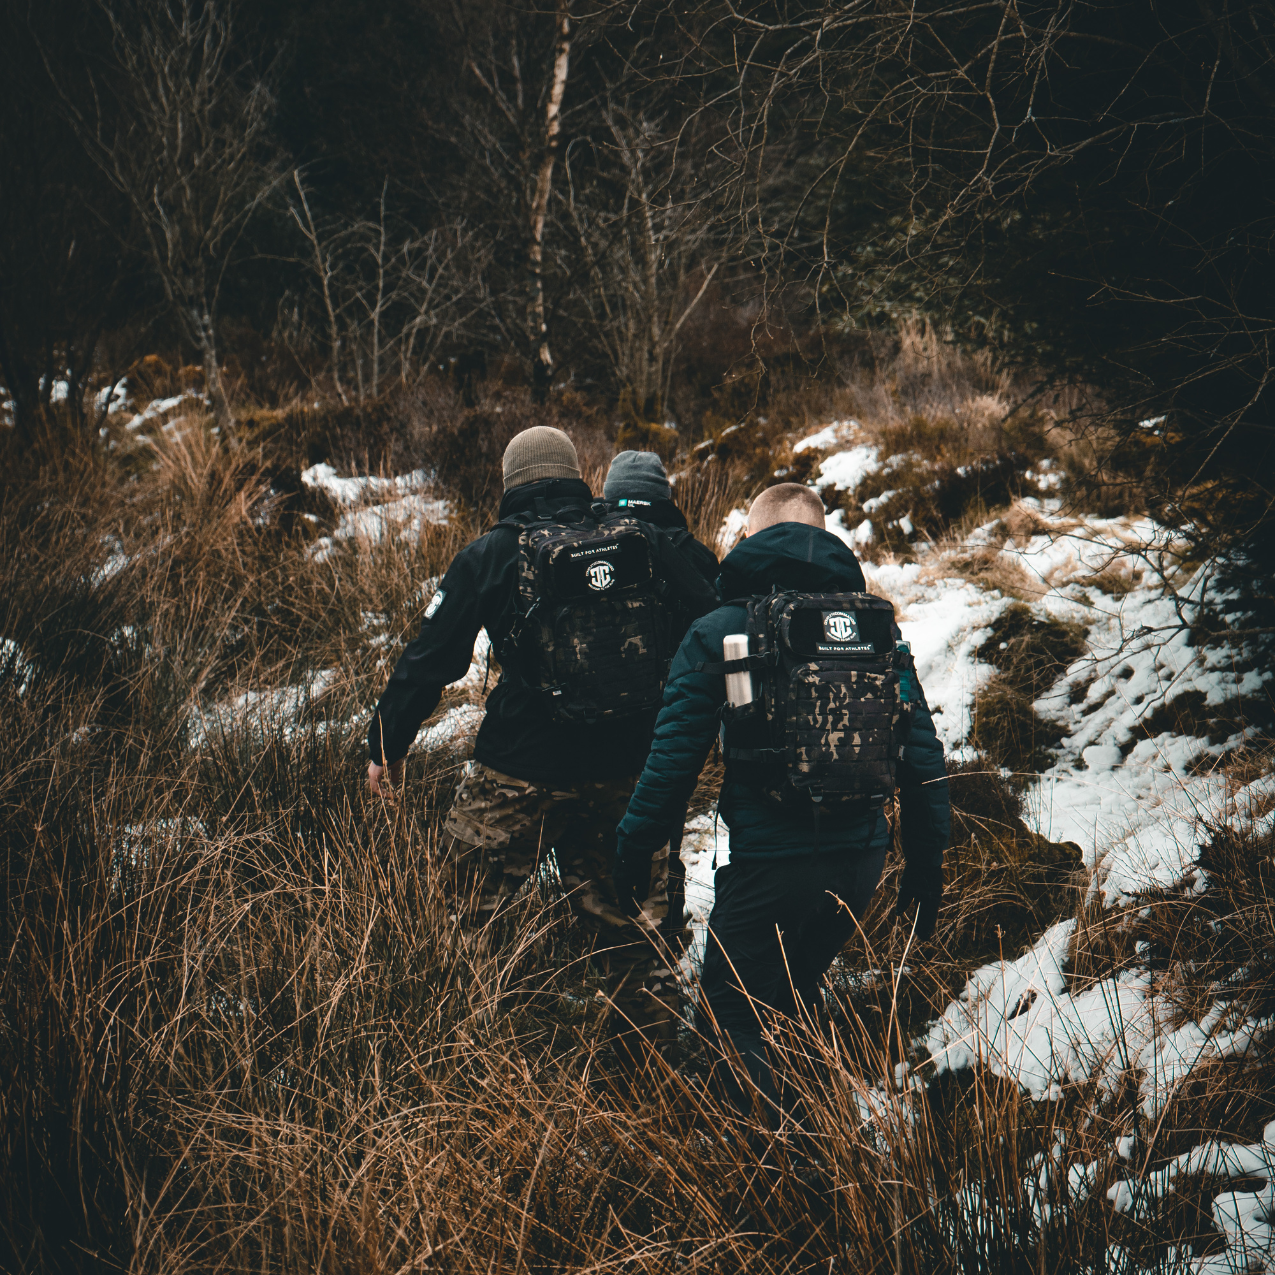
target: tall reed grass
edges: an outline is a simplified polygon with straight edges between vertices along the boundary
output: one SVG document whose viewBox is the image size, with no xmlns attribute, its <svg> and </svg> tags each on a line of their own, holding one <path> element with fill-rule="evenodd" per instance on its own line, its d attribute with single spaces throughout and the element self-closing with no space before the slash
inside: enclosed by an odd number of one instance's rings
<svg viewBox="0 0 1275 1275">
<path fill-rule="evenodd" d="M 786 1085 L 784 1112 L 735 1113 L 705 1083 L 712 1052 L 687 1026 L 673 1067 L 657 1062 L 634 1083 L 614 1069 L 602 1044 L 602 985 L 551 873 L 540 877 L 505 924 L 498 960 L 480 965 L 457 937 L 439 889 L 438 828 L 464 757 L 459 745 L 412 756 L 404 799 L 389 806 L 365 794 L 363 730 L 396 636 L 412 628 L 429 582 L 480 523 L 427 527 L 415 542 L 341 543 L 321 561 L 269 482 L 267 459 L 193 424 L 122 464 L 88 448 L 25 459 L 0 497 L 0 634 L 7 640 L 0 668 L 0 811 L 5 845 L 0 983 L 0 1267 L 8 1271 L 731 1272 L 1075 1271 L 1104 1269 L 1115 1242 L 1144 1255 L 1165 1249 L 1156 1223 L 1114 1216 L 1097 1193 L 1074 1201 L 1067 1170 L 1119 1122 L 1093 1084 L 1040 1104 L 981 1067 L 919 1087 L 899 1078 L 914 1028 L 958 990 L 972 962 L 1002 941 L 984 916 L 999 851 L 1020 834 L 1013 794 L 968 800 L 965 862 L 944 918 L 951 946 L 920 952 L 887 916 L 888 889 L 834 973 L 827 1002 L 811 1021 L 778 1025 L 772 1043 Z M 1083 881 L 1050 878 L 1046 894 L 1016 894 L 1000 874 L 996 907 L 1033 906 L 1033 922 L 1082 907 Z M 720 475 L 678 487 L 704 539 L 740 496 Z M 1253 949 L 1270 940 L 1264 868 L 1241 903 Z M 1093 941 L 1090 966 L 1108 971 L 1131 954 Z M 1208 1232 L 1198 1215 L 1182 1216 L 1177 1239 Z"/>
</svg>

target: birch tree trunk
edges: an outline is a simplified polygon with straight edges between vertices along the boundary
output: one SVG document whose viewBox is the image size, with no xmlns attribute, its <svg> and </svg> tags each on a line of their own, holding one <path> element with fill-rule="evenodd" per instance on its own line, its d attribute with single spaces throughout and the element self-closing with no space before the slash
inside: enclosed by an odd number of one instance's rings
<svg viewBox="0 0 1275 1275">
<path fill-rule="evenodd" d="M 221 375 L 219 363 L 216 336 L 216 326 L 208 306 L 193 308 L 188 325 L 196 335 L 196 343 L 200 351 L 205 383 L 205 392 L 218 425 L 225 429 L 233 429 L 234 419 Z"/>
<path fill-rule="evenodd" d="M 529 267 L 531 290 L 529 309 L 529 331 L 533 353 L 533 396 L 537 402 L 543 402 L 551 385 L 554 366 L 549 340 L 543 278 L 544 233 L 561 126 L 561 108 L 567 82 L 571 47 L 571 20 L 568 0 L 559 0 L 556 16 L 556 34 L 553 71 L 545 114 L 544 143 L 530 210 Z"/>
</svg>

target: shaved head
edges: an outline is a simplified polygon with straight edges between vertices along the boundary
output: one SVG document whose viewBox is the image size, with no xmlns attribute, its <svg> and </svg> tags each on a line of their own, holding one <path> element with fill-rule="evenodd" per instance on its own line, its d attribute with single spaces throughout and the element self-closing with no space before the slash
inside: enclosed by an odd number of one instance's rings
<svg viewBox="0 0 1275 1275">
<path fill-rule="evenodd" d="M 825 529 L 825 513 L 822 498 L 809 487 L 794 483 L 783 483 L 766 489 L 756 499 L 749 510 L 748 534 L 753 535 L 773 525 L 784 522 L 796 522 Z"/>
</svg>

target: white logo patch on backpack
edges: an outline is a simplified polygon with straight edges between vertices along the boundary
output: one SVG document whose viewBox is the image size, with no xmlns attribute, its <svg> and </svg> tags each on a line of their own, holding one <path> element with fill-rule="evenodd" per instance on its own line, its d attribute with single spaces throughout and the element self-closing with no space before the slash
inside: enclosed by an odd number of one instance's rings
<svg viewBox="0 0 1275 1275">
<path fill-rule="evenodd" d="M 605 561 L 597 561 L 589 565 L 586 571 L 586 581 L 589 588 L 598 591 L 604 591 L 608 589 L 614 584 L 615 576 L 612 565 Z"/>
<path fill-rule="evenodd" d="M 854 613 L 843 611 L 833 611 L 823 613 L 824 641 L 840 643 L 860 642 L 858 618 Z"/>
</svg>

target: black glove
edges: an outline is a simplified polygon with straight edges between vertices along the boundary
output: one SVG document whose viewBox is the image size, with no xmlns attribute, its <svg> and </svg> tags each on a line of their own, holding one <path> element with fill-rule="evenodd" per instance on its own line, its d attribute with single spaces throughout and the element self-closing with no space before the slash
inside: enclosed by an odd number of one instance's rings
<svg viewBox="0 0 1275 1275">
<path fill-rule="evenodd" d="M 895 911 L 896 918 L 904 920 L 906 911 L 914 901 L 918 906 L 915 934 L 917 939 L 923 941 L 930 939 L 935 932 L 942 891 L 942 869 L 924 874 L 918 872 L 909 864 L 905 868 L 900 881 L 899 893 Z"/>
<path fill-rule="evenodd" d="M 613 860 L 612 877 L 621 910 L 630 918 L 637 917 L 650 892 L 651 874 L 651 860 L 649 856 L 631 864 L 617 851 Z"/>
</svg>

